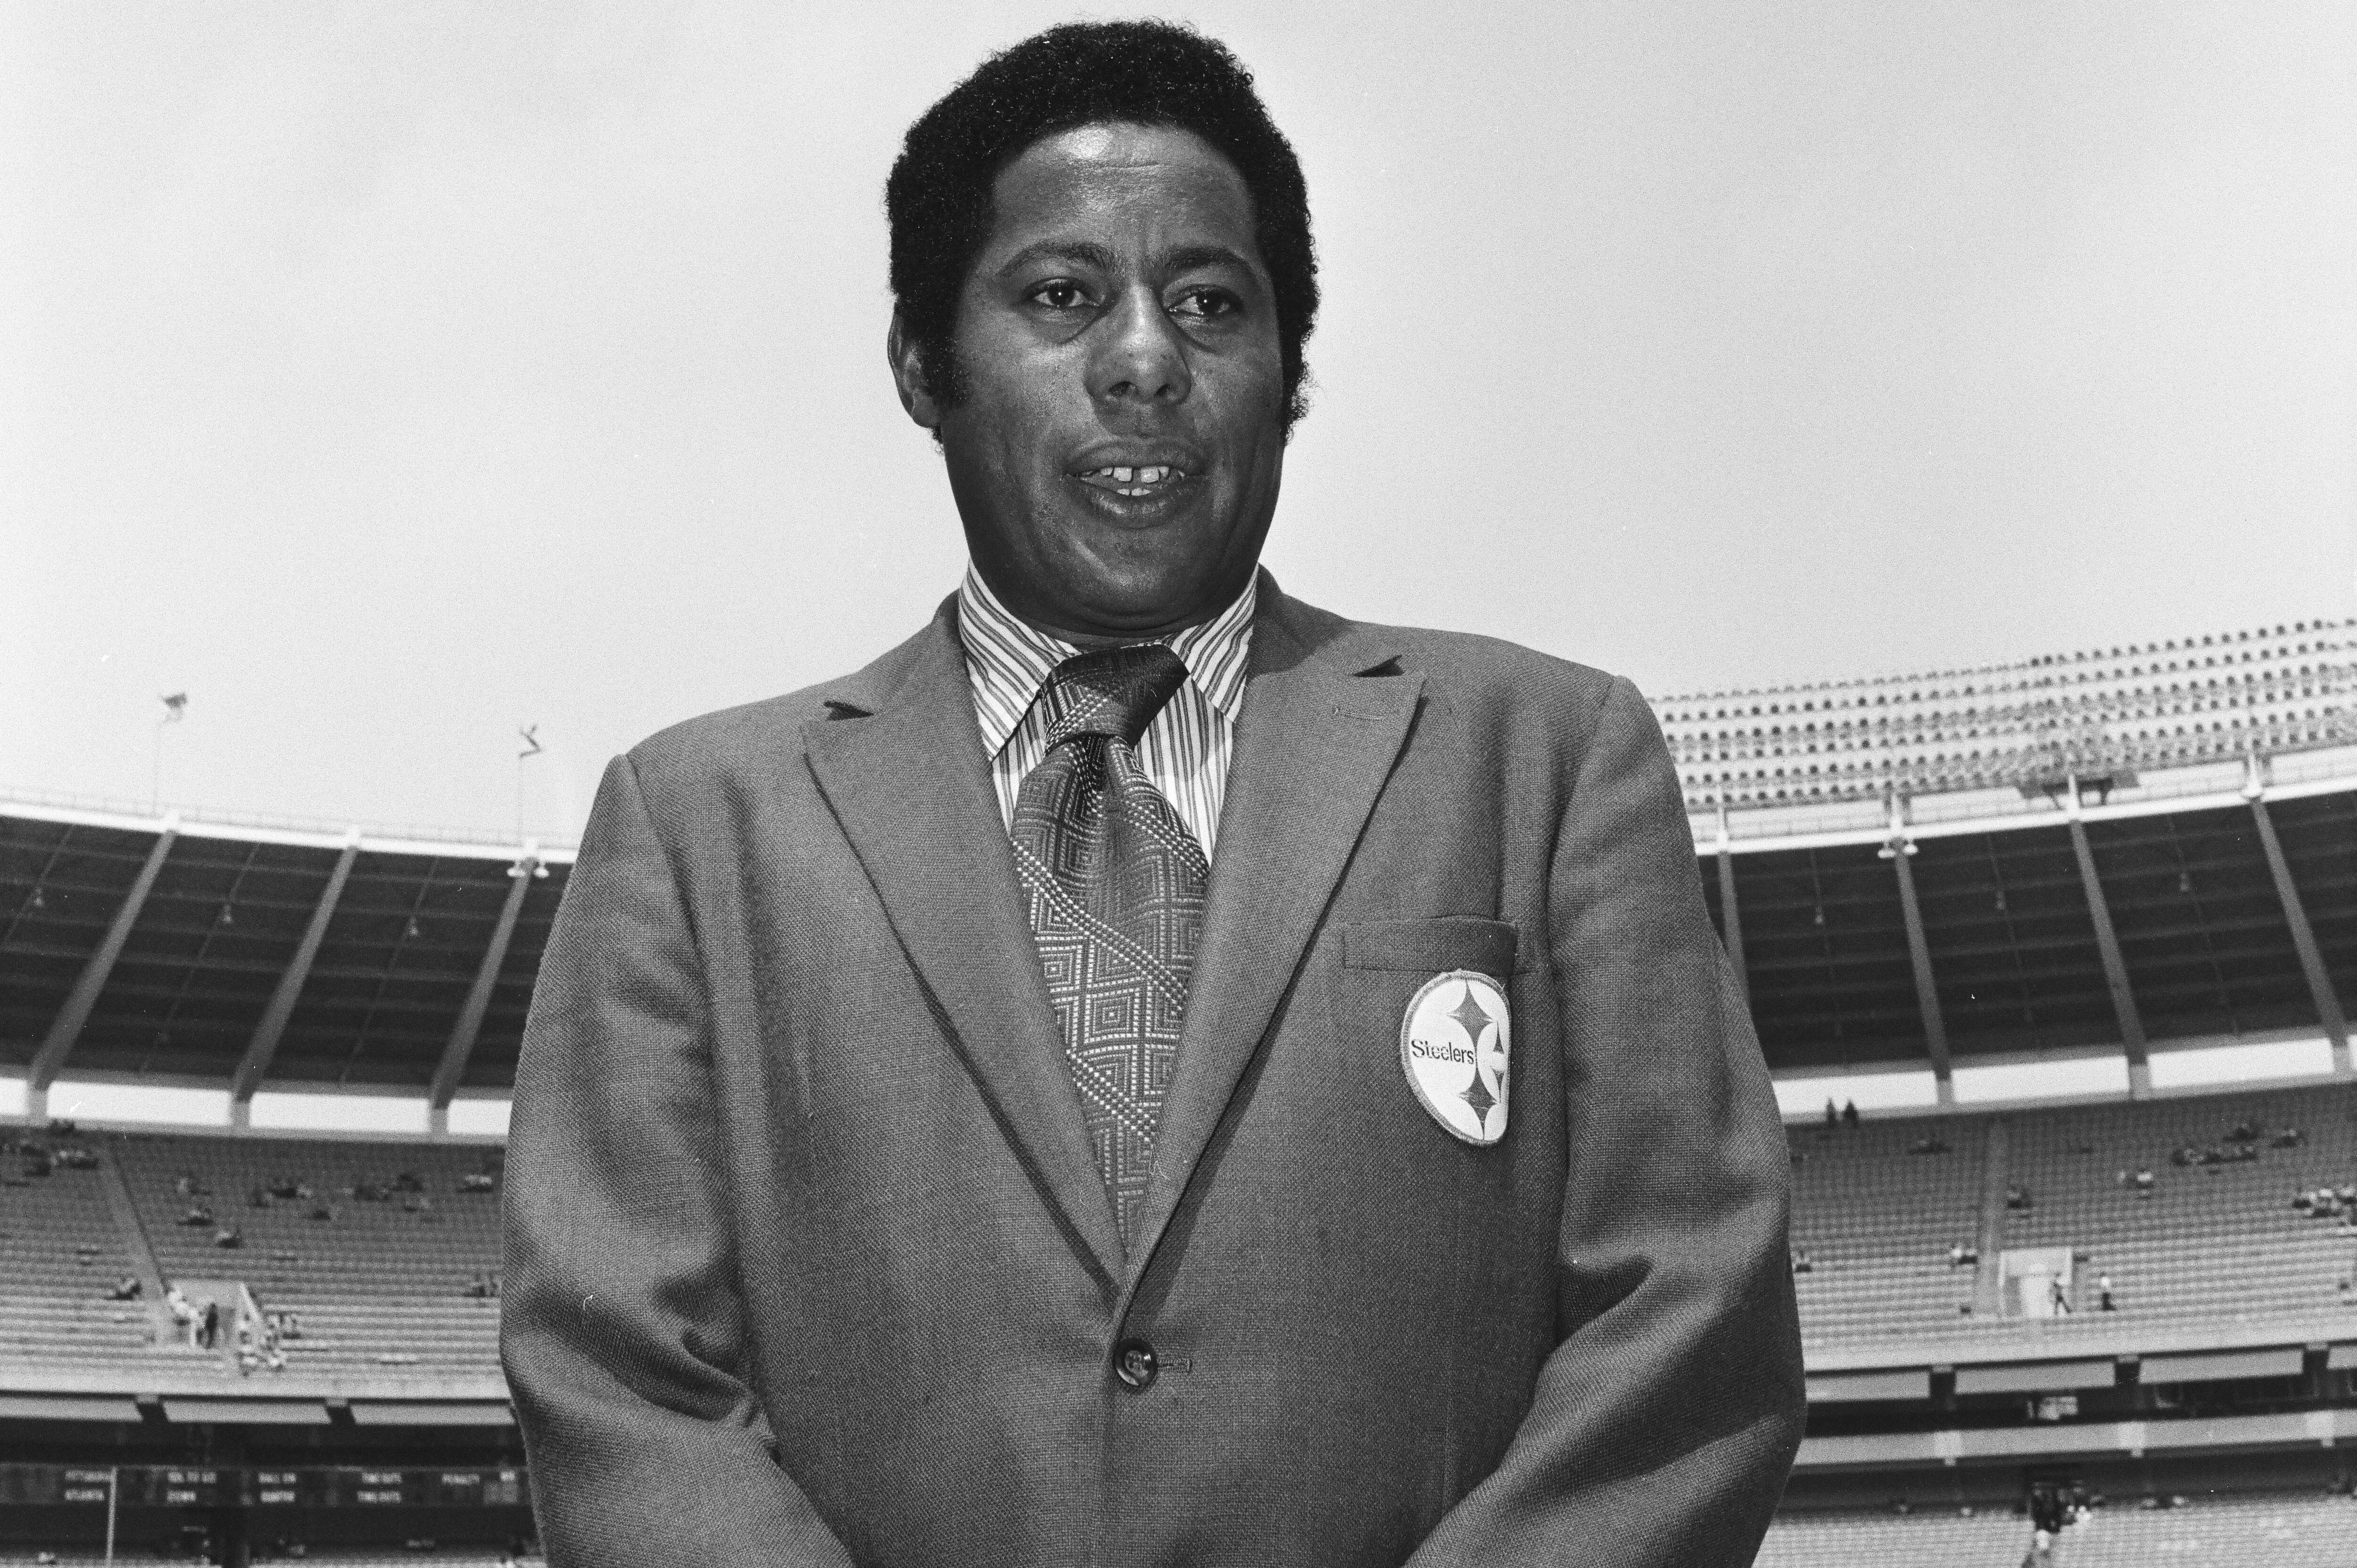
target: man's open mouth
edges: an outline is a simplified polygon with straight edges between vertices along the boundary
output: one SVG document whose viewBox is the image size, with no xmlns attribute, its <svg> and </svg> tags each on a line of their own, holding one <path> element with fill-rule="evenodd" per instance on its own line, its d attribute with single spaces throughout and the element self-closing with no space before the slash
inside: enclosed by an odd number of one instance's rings
<svg viewBox="0 0 2357 1568">
<path fill-rule="evenodd" d="M 1143 498 L 1167 493 L 1190 478 L 1186 472 L 1170 464 L 1141 467 L 1120 466 L 1102 467 L 1080 473 L 1075 476 L 1081 482 L 1107 492 L 1126 497 Z"/>
</svg>

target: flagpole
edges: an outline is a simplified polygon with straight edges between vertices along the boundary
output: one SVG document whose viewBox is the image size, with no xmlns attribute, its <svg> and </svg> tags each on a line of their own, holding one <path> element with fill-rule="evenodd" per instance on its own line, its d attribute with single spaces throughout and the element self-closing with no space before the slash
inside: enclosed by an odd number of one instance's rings
<svg viewBox="0 0 2357 1568">
<path fill-rule="evenodd" d="M 536 737 L 537 724 L 519 727 L 517 733 L 527 747 L 517 754 L 515 793 L 515 827 L 517 843 L 524 843 L 524 762 L 529 758 L 541 754 L 544 749 Z"/>
<path fill-rule="evenodd" d="M 157 721 L 154 736 L 151 778 L 151 813 L 160 814 L 162 747 L 165 727 L 182 721 L 188 700 L 186 692 L 159 696 L 165 709 L 164 716 Z"/>
</svg>

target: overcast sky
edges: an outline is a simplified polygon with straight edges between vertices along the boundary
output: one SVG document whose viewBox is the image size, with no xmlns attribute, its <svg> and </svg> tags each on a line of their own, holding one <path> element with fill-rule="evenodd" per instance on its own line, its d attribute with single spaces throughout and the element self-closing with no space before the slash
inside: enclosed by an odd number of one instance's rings
<svg viewBox="0 0 2357 1568">
<path fill-rule="evenodd" d="M 910 632 L 954 585 L 963 553 L 937 456 L 899 410 L 886 373 L 883 178 L 907 123 L 989 51 L 1074 12 L 1037 5 L 84 3 L 8 4 L 0 25 L 0 786 L 145 799 L 162 693 L 188 692 L 188 719 L 165 734 L 164 797 L 223 808 L 499 830 L 514 824 L 518 725 L 547 742 L 527 774 L 529 829 L 569 836 L 608 755 L 671 721 L 845 671 Z M 1494 633 L 1629 673 L 1651 693 L 1980 662 L 2061 649 L 2357 612 L 2357 7 L 2330 3 L 1622 4 L 1271 5 L 1156 6 L 1229 40 L 1253 69 L 1308 167 L 1327 300 L 1309 356 L 1319 391 L 1293 446 L 1269 563 L 1290 591 L 1351 615 Z"/>
</svg>

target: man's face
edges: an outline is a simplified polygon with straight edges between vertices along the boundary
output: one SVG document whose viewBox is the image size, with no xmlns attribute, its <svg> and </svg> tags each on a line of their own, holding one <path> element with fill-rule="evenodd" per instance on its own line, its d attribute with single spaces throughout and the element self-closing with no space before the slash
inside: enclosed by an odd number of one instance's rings
<svg viewBox="0 0 2357 1568">
<path fill-rule="evenodd" d="M 1286 399 L 1273 288 L 1255 243 L 1250 194 L 1232 165 L 1189 131 L 1105 123 L 1039 141 L 1000 173 L 994 187 L 995 226 L 963 285 L 954 344 L 965 388 L 959 406 L 943 412 L 923 392 L 909 348 L 894 333 L 894 364 L 913 418 L 938 430 L 972 555 L 991 587 L 1019 617 L 1078 642 L 1138 640 L 1208 618 L 1241 592 L 1253 571 L 1273 515 L 1281 477 Z"/>
</svg>

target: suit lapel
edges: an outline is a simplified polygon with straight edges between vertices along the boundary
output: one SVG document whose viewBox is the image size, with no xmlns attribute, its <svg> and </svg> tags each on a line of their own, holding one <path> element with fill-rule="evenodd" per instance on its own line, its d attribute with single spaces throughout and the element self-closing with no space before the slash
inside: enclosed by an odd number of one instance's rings
<svg viewBox="0 0 2357 1568">
<path fill-rule="evenodd" d="M 1361 680 L 1351 671 L 1383 662 L 1381 655 L 1334 662 L 1311 652 L 1317 627 L 1264 575 L 1245 695 L 1239 717 L 1197 961 L 1172 1084 L 1157 1139 L 1157 1180 L 1142 1218 L 1129 1278 L 1135 1285 L 1287 989 L 1409 729 L 1423 682 L 1420 674 Z"/>
<path fill-rule="evenodd" d="M 1121 1278 L 1124 1254 L 1108 1197 L 1093 1162 L 1022 904 L 1009 844 L 990 782 L 963 658 L 952 620 L 944 615 L 918 637 L 906 673 L 869 714 L 807 724 L 805 751 L 819 785 L 887 909 L 890 922 L 1011 1135 L 1109 1279 Z"/>
</svg>

